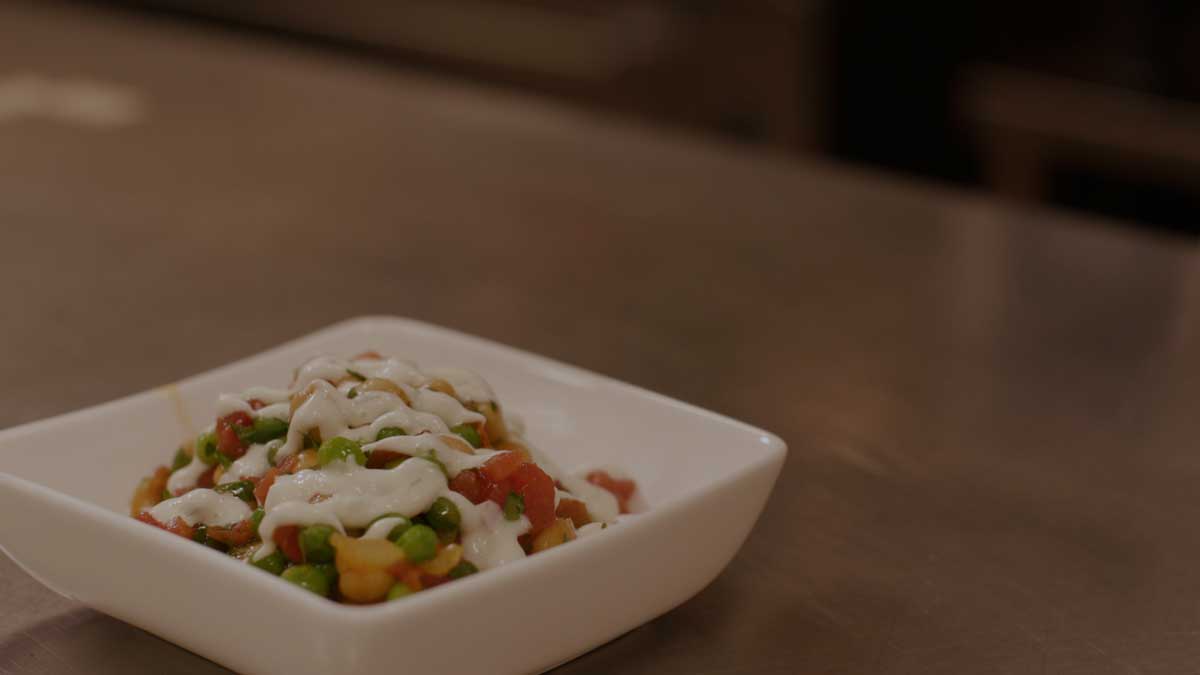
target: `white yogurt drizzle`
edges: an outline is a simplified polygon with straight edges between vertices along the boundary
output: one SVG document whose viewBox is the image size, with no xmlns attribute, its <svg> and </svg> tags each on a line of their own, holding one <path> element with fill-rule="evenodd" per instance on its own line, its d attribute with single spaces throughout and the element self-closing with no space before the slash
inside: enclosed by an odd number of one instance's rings
<svg viewBox="0 0 1200 675">
<path fill-rule="evenodd" d="M 190 525 L 201 523 L 208 525 L 229 525 L 250 517 L 252 511 L 243 500 L 233 495 L 218 493 L 209 489 L 195 489 L 179 497 L 163 501 L 151 508 L 150 515 L 159 522 L 166 523 L 177 517 L 181 518 Z"/>
<path fill-rule="evenodd" d="M 483 378 L 466 370 L 451 368 L 421 370 L 412 362 L 392 358 L 344 360 L 322 355 L 299 367 L 290 390 L 254 386 L 238 395 L 222 394 L 217 401 L 218 417 L 238 412 L 289 421 L 287 438 L 252 446 L 221 475 L 220 484 L 265 474 L 272 446 L 277 461 L 299 451 L 314 429 L 325 439 L 340 436 L 363 442 L 365 451 L 386 450 L 416 457 L 391 469 L 366 469 L 349 460 L 276 478 L 268 496 L 259 530 L 263 543 L 251 558 L 261 559 L 276 550 L 272 535 L 280 526 L 326 524 L 344 533 L 347 528 L 367 528 L 362 538 L 384 538 L 401 520 L 387 513 L 411 517 L 426 511 L 439 496 L 452 500 L 460 511 L 464 557 L 483 570 L 526 556 L 517 538 L 531 529 L 526 516 L 510 522 L 495 503 L 474 504 L 448 487 L 448 480 L 506 451 L 482 450 L 468 454 L 444 436 L 452 426 L 485 422 L 485 418 L 462 404 L 494 402 L 494 392 Z M 191 523 L 228 524 L 250 517 L 250 508 L 238 497 L 195 488 L 180 497 L 160 502 L 150 513 L 163 523 L 178 515 Z M 556 503 L 564 496 L 584 501 L 595 521 L 614 522 L 619 514 L 616 498 L 580 477 L 564 473 L 546 456 L 530 447 L 536 462 L 567 491 L 556 490 Z M 209 466 L 197 458 L 170 476 L 168 490 L 175 492 L 191 489 Z M 358 391 L 362 377 L 387 379 L 400 386 L 412 405 L 390 391 Z M 449 382 L 458 398 L 427 388 L 436 378 Z M 401 427 L 407 434 L 372 442 L 384 427 Z M 308 387 L 312 394 L 291 414 L 291 398 Z M 256 411 L 249 402 L 255 398 L 264 405 Z M 597 522 L 584 528 L 589 533 L 600 528 Z M 519 421 L 510 421 L 510 430 L 522 428 Z"/>
<path fill-rule="evenodd" d="M 270 449 L 282 444 L 278 441 L 273 441 L 267 444 L 254 444 L 250 445 L 243 456 L 232 463 L 219 480 L 219 484 L 229 483 L 252 477 L 263 475 L 270 467 L 268 460 Z"/>
</svg>

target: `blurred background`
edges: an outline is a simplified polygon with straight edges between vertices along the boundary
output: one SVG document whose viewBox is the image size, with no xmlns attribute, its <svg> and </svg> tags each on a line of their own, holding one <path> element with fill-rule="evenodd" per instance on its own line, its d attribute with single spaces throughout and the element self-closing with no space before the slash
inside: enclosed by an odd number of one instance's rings
<svg viewBox="0 0 1200 675">
<path fill-rule="evenodd" d="M 1146 228 L 1191 237 L 1200 229 L 1200 3 L 1184 0 L 1102 0 L 1088 4 L 984 1 L 976 3 L 900 3 L 805 0 L 609 0 L 433 0 L 320 2 L 313 0 L 140 0 L 117 3 L 133 11 L 154 12 L 358 54 L 368 59 L 510 86 L 660 125 L 723 136 L 789 153 L 815 155 L 996 192 L 1013 199 L 1047 203 L 1116 217 Z"/>
</svg>

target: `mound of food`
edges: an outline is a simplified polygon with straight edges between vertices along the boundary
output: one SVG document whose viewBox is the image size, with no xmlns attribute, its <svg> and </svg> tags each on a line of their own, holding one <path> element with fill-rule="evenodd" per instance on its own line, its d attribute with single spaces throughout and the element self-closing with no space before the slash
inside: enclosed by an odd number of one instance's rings
<svg viewBox="0 0 1200 675">
<path fill-rule="evenodd" d="M 177 450 L 171 466 L 161 466 L 137 487 L 130 509 L 135 518 L 223 552 L 331 599 L 359 604 L 395 599 L 545 550 L 603 529 L 630 510 L 637 486 L 613 470 L 566 474 L 526 441 L 517 419 L 506 418 L 489 384 L 476 374 L 456 368 L 420 369 L 414 363 L 369 352 L 347 360 L 321 355 L 298 368 L 289 389 L 253 387 L 238 395 L 219 396 L 215 424 Z"/>
</svg>

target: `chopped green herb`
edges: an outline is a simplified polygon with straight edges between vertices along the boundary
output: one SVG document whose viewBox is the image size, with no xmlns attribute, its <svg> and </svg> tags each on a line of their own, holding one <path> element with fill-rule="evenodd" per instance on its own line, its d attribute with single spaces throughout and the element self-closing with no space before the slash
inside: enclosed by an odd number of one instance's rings
<svg viewBox="0 0 1200 675">
<path fill-rule="evenodd" d="M 448 575 L 450 579 L 458 579 L 478 572 L 478 568 L 469 561 L 464 560 L 449 571 Z"/>
<path fill-rule="evenodd" d="M 235 430 L 240 440 L 247 443 L 266 443 L 277 438 L 285 436 L 288 430 L 288 423 L 284 420 L 273 418 L 260 418 L 254 420 L 253 425 L 246 427 L 234 424 Z"/>
<path fill-rule="evenodd" d="M 252 513 L 251 522 L 255 535 L 258 536 L 259 527 L 265 515 L 265 510 L 262 508 L 258 508 Z"/>
<path fill-rule="evenodd" d="M 354 370 L 348 368 L 347 372 L 350 376 L 359 381 L 364 381 L 368 379 L 366 376 Z"/>
<path fill-rule="evenodd" d="M 192 462 L 192 456 L 186 452 L 183 448 L 179 448 L 175 454 L 172 462 L 171 471 L 174 472 L 186 466 Z"/>
<path fill-rule="evenodd" d="M 350 389 L 347 395 L 348 400 L 349 399 L 353 399 L 357 397 L 358 396 L 358 392 L 357 388 L 353 388 L 351 389 Z"/>
<path fill-rule="evenodd" d="M 525 505 L 523 496 L 515 492 L 510 492 L 506 498 L 503 510 L 506 520 L 515 521 L 519 519 L 525 510 Z"/>
<path fill-rule="evenodd" d="M 381 428 L 376 436 L 376 441 L 382 440 L 386 438 L 398 436 L 403 436 L 408 435 L 403 428 L 392 426 Z"/>
<path fill-rule="evenodd" d="M 218 462 L 223 455 L 217 451 L 217 439 L 215 434 L 210 431 L 199 436 L 196 441 L 195 448 L 196 456 L 205 464 L 212 465 Z"/>
<path fill-rule="evenodd" d="M 217 493 L 230 494 L 239 498 L 253 506 L 257 505 L 257 499 L 254 494 L 254 484 L 249 481 L 241 480 L 222 484 L 213 488 Z"/>
<path fill-rule="evenodd" d="M 482 440 L 477 430 L 472 425 L 464 424 L 460 424 L 451 428 L 450 431 L 462 437 L 475 448 L 480 448 L 482 445 Z"/>
<path fill-rule="evenodd" d="M 164 488 L 162 492 L 160 497 L 160 501 L 164 500 L 171 499 L 173 496 L 169 490 Z"/>
</svg>

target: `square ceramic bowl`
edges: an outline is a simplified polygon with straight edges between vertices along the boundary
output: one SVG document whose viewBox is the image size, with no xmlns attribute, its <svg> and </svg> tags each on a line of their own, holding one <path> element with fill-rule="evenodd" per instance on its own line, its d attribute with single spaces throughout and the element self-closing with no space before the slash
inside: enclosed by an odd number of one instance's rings
<svg viewBox="0 0 1200 675">
<path fill-rule="evenodd" d="M 678 606 L 713 580 L 732 558 L 756 521 L 782 466 L 787 448 L 777 436 L 722 416 L 582 370 L 470 336 L 410 320 L 372 317 L 352 320 L 187 380 L 92 408 L 0 432 L 0 548 L 46 586 L 233 669 L 245 673 L 342 674 L 392 671 L 401 652 L 406 671 L 426 673 L 523 673 L 543 671 L 590 650 Z M 212 416 L 215 396 L 255 384 L 286 384 L 295 365 L 318 353 L 353 354 L 369 348 L 430 364 L 459 365 L 482 373 L 508 409 L 524 417 L 530 438 L 568 469 L 589 464 L 622 465 L 637 479 L 648 510 L 592 537 L 392 603 L 367 607 L 344 606 L 306 592 L 219 553 L 136 522 L 128 516 L 129 497 L 139 478 L 167 460 L 179 442 Z"/>
</svg>

